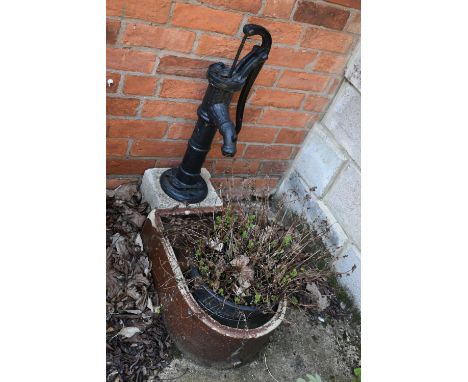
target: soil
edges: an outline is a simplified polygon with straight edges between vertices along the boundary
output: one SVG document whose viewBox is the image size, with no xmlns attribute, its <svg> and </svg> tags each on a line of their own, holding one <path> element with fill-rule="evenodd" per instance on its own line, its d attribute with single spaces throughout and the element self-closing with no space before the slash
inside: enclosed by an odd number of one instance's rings
<svg viewBox="0 0 468 382">
<path fill-rule="evenodd" d="M 165 380 L 174 379 L 180 382 L 216 382 L 220 381 L 229 382 L 294 382 L 301 377 L 307 380 L 306 374 L 319 374 L 323 382 L 351 382 L 353 378 L 353 369 L 360 366 L 360 326 L 344 317 L 337 319 L 331 319 L 325 318 L 323 322 L 313 318 L 305 312 L 297 309 L 288 309 L 286 320 L 273 334 L 268 344 L 252 362 L 234 369 L 224 370 L 218 370 L 197 365 L 183 357 L 177 357 L 158 376 Z"/>
</svg>

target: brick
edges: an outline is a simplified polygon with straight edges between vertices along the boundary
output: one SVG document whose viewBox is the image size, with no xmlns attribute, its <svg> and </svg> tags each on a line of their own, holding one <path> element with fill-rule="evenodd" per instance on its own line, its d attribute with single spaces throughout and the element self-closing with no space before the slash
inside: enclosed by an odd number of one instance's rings
<svg viewBox="0 0 468 382">
<path fill-rule="evenodd" d="M 267 29 L 270 33 L 274 42 L 293 45 L 299 42 L 303 26 L 289 22 L 280 22 L 258 17 L 249 17 L 249 23 L 261 25 Z"/>
<path fill-rule="evenodd" d="M 262 124 L 279 126 L 290 127 L 304 128 L 309 120 L 310 116 L 305 113 L 288 111 L 280 110 L 275 110 L 266 110 L 261 118 L 260 117 L 259 123 Z"/>
<path fill-rule="evenodd" d="M 127 49 L 107 48 L 106 52 L 107 68 L 111 69 L 132 71 L 146 73 L 151 73 L 156 57 L 155 53 L 149 52 L 134 51 Z"/>
<path fill-rule="evenodd" d="M 338 4 L 346 7 L 358 9 L 361 9 L 361 0 L 326 0 L 327 2 L 332 3 Z"/>
<path fill-rule="evenodd" d="M 235 56 L 240 43 L 240 39 L 220 36 L 202 34 L 199 40 L 198 46 L 196 50 L 196 54 L 200 56 L 213 56 L 234 59 Z M 248 52 L 255 45 L 255 41 L 247 41 L 244 47 L 244 51 Z"/>
<path fill-rule="evenodd" d="M 171 3 L 171 0 L 107 0 L 107 15 L 114 16 L 123 16 L 127 18 L 132 18 L 145 20 L 154 22 L 163 23 L 168 20 Z"/>
<path fill-rule="evenodd" d="M 195 127 L 193 123 L 173 123 L 169 128 L 167 138 L 172 139 L 183 139 L 185 140 L 190 138 L 193 132 L 194 128 Z"/>
<path fill-rule="evenodd" d="M 259 127 L 250 126 L 246 125 L 247 126 L 243 126 L 238 138 L 239 142 L 249 142 L 268 143 L 272 143 L 276 135 L 278 130 L 277 128 Z"/>
<path fill-rule="evenodd" d="M 202 100 L 207 87 L 206 83 L 184 80 L 164 79 L 161 88 L 160 93 L 160 97 L 165 98 L 184 98 Z"/>
<path fill-rule="evenodd" d="M 119 73 L 107 72 L 106 75 L 106 92 L 109 93 L 115 93 L 117 90 L 120 80 L 121 76 Z M 109 80 L 112 80 L 112 82 L 109 87 Z"/>
<path fill-rule="evenodd" d="M 300 144 L 303 142 L 305 135 L 306 131 L 302 130 L 295 130 L 282 128 L 279 133 L 277 138 L 274 143 L 289 144 Z"/>
<path fill-rule="evenodd" d="M 261 112 L 261 109 L 248 107 L 245 107 L 244 111 L 243 122 L 244 123 L 255 123 L 257 120 Z M 237 105 L 231 104 L 230 110 L 230 114 L 231 119 L 235 124 L 236 116 Z"/>
<path fill-rule="evenodd" d="M 329 81 L 330 77 L 311 73 L 285 71 L 281 77 L 279 81 L 277 86 L 280 87 L 291 89 L 308 90 L 318 92 L 324 91 Z"/>
<path fill-rule="evenodd" d="M 216 142 L 211 145 L 211 149 L 207 157 L 210 159 L 214 159 L 216 158 L 221 159 L 226 158 L 226 157 L 222 155 L 221 146 L 222 148 L 222 139 L 221 142 Z M 245 148 L 245 144 L 237 143 L 237 149 L 236 156 L 237 158 L 241 158 Z"/>
<path fill-rule="evenodd" d="M 146 169 L 154 167 L 155 163 L 155 160 L 151 160 L 125 159 L 118 160 L 114 159 L 108 159 L 106 162 L 106 173 L 114 175 L 130 175 L 137 174 L 142 175 Z"/>
<path fill-rule="evenodd" d="M 269 16 L 276 18 L 281 18 L 288 19 L 290 16 L 296 0 L 267 0 L 266 5 L 263 12 L 264 15 Z"/>
<path fill-rule="evenodd" d="M 258 88 L 255 93 L 250 102 L 252 105 L 263 106 L 271 106 L 283 108 L 299 108 L 301 104 L 304 99 L 305 95 L 301 93 L 296 93 L 279 90 L 274 90 L 270 88 Z"/>
<path fill-rule="evenodd" d="M 136 99 L 111 98 L 107 98 L 106 105 L 106 114 L 114 116 L 136 116 L 136 111 L 140 101 Z"/>
<path fill-rule="evenodd" d="M 210 31 L 232 35 L 238 31 L 243 15 L 239 13 L 224 11 L 191 4 L 176 3 L 172 20 L 172 25 L 190 28 Z"/>
<path fill-rule="evenodd" d="M 117 40 L 117 36 L 120 28 L 120 21 L 118 20 L 106 19 L 106 43 L 109 44 L 115 44 Z"/>
<path fill-rule="evenodd" d="M 311 27 L 306 30 L 304 38 L 301 44 L 303 47 L 319 49 L 333 52 L 342 53 L 346 53 L 349 49 L 351 45 L 353 40 L 352 36 L 341 32 L 329 31 L 322 29 Z"/>
<path fill-rule="evenodd" d="M 243 158 L 248 159 L 260 159 L 283 160 L 290 159 L 292 151 L 292 147 L 288 146 L 283 146 L 261 145 L 249 145 L 246 150 L 244 154 Z"/>
<path fill-rule="evenodd" d="M 291 162 L 287 161 L 283 160 L 284 161 L 262 161 L 258 173 L 260 175 L 282 175 L 289 167 Z"/>
<path fill-rule="evenodd" d="M 339 86 L 341 79 L 335 78 L 334 78 L 331 83 L 330 87 L 328 91 L 328 95 L 334 95 L 336 92 Z"/>
<path fill-rule="evenodd" d="M 257 13 L 261 7 L 262 1 L 260 0 L 201 0 L 201 3 L 203 3 L 221 6 L 232 9 L 252 13 Z"/>
<path fill-rule="evenodd" d="M 256 109 L 248 107 L 246 107 L 244 111 L 243 122 L 248 123 L 255 123 L 257 120 L 262 110 L 263 109 L 258 108 Z"/>
<path fill-rule="evenodd" d="M 132 146 L 131 153 L 132 156 L 157 157 L 179 157 L 183 156 L 187 146 L 186 142 L 163 141 L 153 140 L 135 140 Z"/>
<path fill-rule="evenodd" d="M 112 190 L 120 186 L 120 185 L 132 183 L 138 183 L 138 178 L 110 178 L 106 179 L 106 189 L 108 189 Z"/>
<path fill-rule="evenodd" d="M 304 104 L 304 109 L 309 111 L 320 112 L 324 111 L 324 110 L 330 101 L 331 100 L 325 97 L 313 95 L 309 95 L 306 99 L 306 100 Z"/>
<path fill-rule="evenodd" d="M 158 79 L 154 77 L 138 76 L 127 75 L 125 79 L 124 90 L 123 88 L 124 93 L 128 94 L 137 95 L 153 95 L 156 87 L 157 80 Z"/>
<path fill-rule="evenodd" d="M 177 118 L 182 118 L 196 120 L 197 116 L 196 112 L 199 104 L 174 102 L 157 100 L 145 100 L 145 102 L 142 111 L 142 117 L 154 117 L 167 116 Z"/>
<path fill-rule="evenodd" d="M 336 7 L 326 5 L 319 3 L 302 1 L 297 8 L 293 18 L 296 21 L 302 22 L 325 27 L 338 30 L 342 30 L 346 24 L 350 14 L 350 12 Z"/>
<path fill-rule="evenodd" d="M 337 74 L 341 74 L 343 71 L 346 64 L 345 56 L 339 56 L 327 53 L 322 52 L 319 56 L 314 65 L 312 70 L 318 71 Z"/>
<path fill-rule="evenodd" d="M 222 195 L 230 195 L 231 197 L 242 198 L 246 198 L 252 195 L 260 195 L 264 196 L 270 194 L 276 186 L 278 184 L 279 178 L 254 178 L 250 177 L 246 179 L 229 177 L 227 178 L 211 178 L 213 186 L 218 190 L 222 190 Z"/>
<path fill-rule="evenodd" d="M 311 63 L 317 56 L 317 52 L 305 50 L 306 49 L 297 49 L 282 47 L 272 47 L 269 56 L 267 63 L 271 65 L 276 65 L 285 67 L 298 68 L 303 68 L 307 65 Z"/>
<path fill-rule="evenodd" d="M 158 159 L 157 158 L 155 167 L 162 168 L 170 168 L 178 166 L 181 162 L 181 158 L 179 159 L 169 159 L 165 158 L 163 159 Z"/>
<path fill-rule="evenodd" d="M 106 141 L 106 155 L 109 156 L 124 156 L 126 153 L 128 144 L 128 140 L 127 139 L 115 138 L 107 138 Z"/>
<path fill-rule="evenodd" d="M 263 67 L 255 81 L 255 84 L 258 85 L 268 86 L 272 86 L 278 77 L 280 71 L 276 69 L 272 69 L 264 67 Z"/>
<path fill-rule="evenodd" d="M 204 60 L 173 56 L 163 56 L 160 60 L 157 70 L 158 73 L 169 74 L 173 75 L 182 76 L 205 79 L 208 68 L 213 62 L 213 61 Z"/>
<path fill-rule="evenodd" d="M 162 138 L 167 130 L 167 122 L 163 121 L 132 120 L 113 120 L 107 120 L 108 134 L 109 137 L 124 138 Z"/>
<path fill-rule="evenodd" d="M 361 28 L 361 14 L 359 13 L 355 13 L 357 14 L 352 15 L 346 27 L 345 26 L 345 30 L 351 33 L 360 34 Z"/>
<path fill-rule="evenodd" d="M 210 173 L 214 173 L 215 172 L 215 168 L 216 160 L 205 160 L 203 167 L 205 167 Z"/>
<path fill-rule="evenodd" d="M 124 44 L 135 46 L 141 46 L 153 48 L 170 50 L 182 52 L 187 52 L 191 51 L 196 35 L 194 32 L 179 29 L 148 25 L 136 23 L 132 23 L 127 26 L 124 38 Z"/>
<path fill-rule="evenodd" d="M 247 174 L 252 175 L 256 174 L 259 167 L 260 163 L 259 161 L 247 160 L 242 160 L 235 158 L 237 159 L 233 159 L 219 160 L 217 161 L 213 171 L 217 174 Z"/>
</svg>

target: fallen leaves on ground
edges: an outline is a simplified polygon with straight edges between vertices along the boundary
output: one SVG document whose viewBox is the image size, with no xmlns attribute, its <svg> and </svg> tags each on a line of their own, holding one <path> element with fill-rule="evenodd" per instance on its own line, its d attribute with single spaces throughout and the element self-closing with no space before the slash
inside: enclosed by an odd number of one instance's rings
<svg viewBox="0 0 468 382">
<path fill-rule="evenodd" d="M 106 202 L 106 296 L 106 350 L 107 382 L 145 381 L 154 376 L 170 360 L 169 351 L 171 343 L 161 318 L 157 295 L 154 290 L 149 259 L 141 247 L 139 233 L 149 211 L 148 204 L 141 202 L 141 195 L 136 185 L 124 185 L 113 191 L 107 191 Z"/>
</svg>

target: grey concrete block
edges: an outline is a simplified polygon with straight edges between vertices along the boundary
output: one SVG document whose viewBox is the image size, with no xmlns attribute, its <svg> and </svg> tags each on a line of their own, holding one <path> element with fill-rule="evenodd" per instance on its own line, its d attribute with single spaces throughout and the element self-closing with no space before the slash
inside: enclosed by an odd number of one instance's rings
<svg viewBox="0 0 468 382">
<path fill-rule="evenodd" d="M 348 163 L 339 175 L 325 196 L 324 201 L 330 209 L 335 217 L 341 224 L 344 230 L 354 241 L 360 248 L 360 218 L 361 196 L 360 172 L 356 167 Z"/>
<path fill-rule="evenodd" d="M 338 261 L 336 262 L 335 267 L 338 272 L 347 272 L 351 270 L 355 266 L 355 270 L 348 275 L 343 275 L 339 280 L 342 285 L 349 291 L 354 300 L 356 307 L 361 308 L 361 263 L 360 252 L 354 245 L 349 245 L 343 252 Z"/>
<path fill-rule="evenodd" d="M 332 254 L 336 254 L 348 242 L 348 237 L 340 225 L 325 204 L 314 196 L 307 185 L 301 178 L 296 170 L 292 170 L 287 175 L 279 187 L 275 198 L 282 198 L 285 205 L 288 209 L 304 218 L 314 228 L 318 229 L 324 220 L 330 228 L 329 232 L 324 238 L 324 242 Z"/>
<path fill-rule="evenodd" d="M 208 196 L 200 203 L 186 205 L 185 203 L 181 203 L 171 198 L 165 194 L 160 185 L 159 179 L 161 175 L 168 168 L 153 168 L 145 171 L 142 181 L 141 190 L 143 199 L 150 205 L 151 209 L 161 209 L 184 208 L 213 207 L 223 206 L 222 201 L 217 194 L 212 185 L 210 179 L 211 177 L 209 172 L 203 167 L 201 171 L 201 175 L 207 183 L 208 187 Z"/>
<path fill-rule="evenodd" d="M 357 88 L 360 93 L 361 91 L 361 63 L 360 42 L 356 47 L 347 65 L 345 72 L 345 78 L 347 78 L 349 82 Z"/>
<path fill-rule="evenodd" d="M 322 124 L 332 133 L 336 140 L 360 166 L 361 156 L 360 150 L 361 130 L 361 111 L 360 104 L 361 100 L 360 93 L 348 82 L 344 80 L 334 100 L 330 106 L 327 112 L 322 120 Z"/>
<path fill-rule="evenodd" d="M 308 135 L 294 163 L 295 168 L 313 191 L 316 196 L 321 197 L 329 184 L 342 165 L 346 158 L 339 149 L 324 132 L 320 123 L 316 123 Z"/>
</svg>

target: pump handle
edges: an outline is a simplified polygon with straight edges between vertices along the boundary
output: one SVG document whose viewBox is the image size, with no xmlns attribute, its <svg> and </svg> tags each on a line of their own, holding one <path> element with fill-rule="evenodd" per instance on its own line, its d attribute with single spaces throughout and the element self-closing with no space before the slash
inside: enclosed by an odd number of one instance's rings
<svg viewBox="0 0 468 382">
<path fill-rule="evenodd" d="M 267 29 L 259 25 L 253 24 L 247 24 L 243 26 L 244 37 L 241 46 L 247 37 L 258 35 L 262 37 L 262 43 L 260 47 L 254 45 L 254 49 L 248 54 L 246 56 L 239 65 L 240 66 L 248 67 L 248 61 L 252 60 L 254 66 L 249 74 L 243 87 L 239 98 L 236 113 L 236 132 L 238 135 L 242 127 L 243 116 L 246 102 L 250 91 L 253 84 L 269 54 L 271 48 L 272 40 L 271 36 Z M 239 50 L 235 60 L 236 62 L 240 52 Z"/>
<path fill-rule="evenodd" d="M 262 37 L 262 41 L 261 48 L 265 49 L 268 53 L 269 52 L 271 48 L 272 40 L 271 36 L 267 29 L 259 25 L 255 24 L 245 24 L 243 28 L 243 32 L 247 37 L 251 37 L 255 35 L 258 35 Z"/>
</svg>

